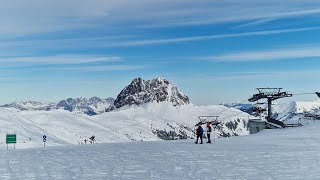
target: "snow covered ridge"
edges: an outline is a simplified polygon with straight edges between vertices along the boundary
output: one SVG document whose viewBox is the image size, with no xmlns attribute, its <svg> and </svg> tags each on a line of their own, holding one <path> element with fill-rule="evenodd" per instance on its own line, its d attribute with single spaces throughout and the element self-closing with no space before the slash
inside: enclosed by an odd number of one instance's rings
<svg viewBox="0 0 320 180">
<path fill-rule="evenodd" d="M 32 110 L 48 110 L 55 109 L 55 103 L 45 103 L 34 101 L 27 101 L 25 102 L 14 102 L 9 104 L 1 105 L 0 107 L 13 108 L 23 111 Z"/>
<path fill-rule="evenodd" d="M 151 80 L 144 80 L 140 78 L 135 78 L 130 84 L 123 89 L 117 97 L 114 103 L 115 107 L 119 108 L 124 106 L 139 105 L 151 102 L 171 102 L 173 106 L 177 106 L 190 104 L 189 97 L 185 95 L 174 85 L 167 80 L 162 78 L 159 78 Z"/>
<path fill-rule="evenodd" d="M 112 98 L 102 99 L 97 97 L 93 97 L 88 99 L 84 98 L 74 98 L 76 99 L 69 98 L 65 100 L 60 101 L 56 106 L 57 109 L 62 109 L 67 110 L 71 112 L 82 112 L 88 115 L 95 115 L 100 114 L 107 111 L 105 110 L 107 109 L 114 104 L 114 99 Z"/>
<path fill-rule="evenodd" d="M 306 118 L 308 115 L 310 119 L 312 117 L 317 118 L 320 114 L 320 100 L 316 100 L 316 101 L 305 102 L 297 101 L 291 101 L 283 103 L 275 102 L 273 103 L 272 108 L 272 117 L 278 120 L 290 123 L 292 121 L 298 121 L 296 120 Z M 230 103 L 223 103 L 220 105 L 223 105 L 227 107 L 232 108 L 238 109 L 251 115 L 265 118 L 267 115 L 267 105 L 266 103 L 257 105 L 253 104 Z M 256 106 L 258 106 L 265 110 L 265 111 L 260 114 L 259 115 L 256 111 Z"/>
<path fill-rule="evenodd" d="M 16 102 L 0 106 L 1 107 L 12 108 L 17 109 L 21 111 L 49 111 L 57 109 L 61 109 L 66 110 L 71 112 L 84 113 L 88 115 L 96 115 L 105 112 L 107 108 L 109 108 L 112 104 L 113 106 L 114 99 L 112 98 L 103 99 L 96 97 L 92 97 L 88 99 L 86 98 L 69 98 L 65 100 L 62 100 L 57 103 L 45 103 L 33 101 L 21 102 Z"/>
<path fill-rule="evenodd" d="M 306 102 L 296 102 L 296 111 L 299 113 L 308 111 L 319 110 L 320 108 L 320 100 L 316 100 L 318 101 Z"/>
</svg>

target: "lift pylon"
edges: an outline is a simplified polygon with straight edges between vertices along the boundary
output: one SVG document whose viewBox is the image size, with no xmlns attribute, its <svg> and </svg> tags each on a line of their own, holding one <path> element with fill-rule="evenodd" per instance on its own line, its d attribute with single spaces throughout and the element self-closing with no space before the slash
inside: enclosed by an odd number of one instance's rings
<svg viewBox="0 0 320 180">
<path fill-rule="evenodd" d="M 250 102 L 254 102 L 263 99 L 267 99 L 268 105 L 268 114 L 267 121 L 272 122 L 272 111 L 271 109 L 272 105 L 272 101 L 282 98 L 288 97 L 292 97 L 292 93 L 287 92 L 283 91 L 282 92 L 282 88 L 257 88 L 257 89 L 259 93 L 255 94 L 250 98 L 247 100 Z"/>
</svg>

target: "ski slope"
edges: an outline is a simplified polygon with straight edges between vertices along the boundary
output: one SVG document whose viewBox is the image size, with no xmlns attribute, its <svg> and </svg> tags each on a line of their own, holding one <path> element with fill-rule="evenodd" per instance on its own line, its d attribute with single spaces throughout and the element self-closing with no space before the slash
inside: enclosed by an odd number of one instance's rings
<svg viewBox="0 0 320 180">
<path fill-rule="evenodd" d="M 194 144 L 192 140 L 145 142 L 117 143 L 86 145 L 71 145 L 42 148 L 16 149 L 1 150 L 0 157 L 0 179 L 171 179 L 292 179 L 317 179 L 320 175 L 320 124 L 309 126 L 272 130 L 266 130 L 254 135 L 218 139 L 215 144 Z"/>
<path fill-rule="evenodd" d="M 55 146 L 73 144 L 82 144 L 87 139 L 93 135 L 95 135 L 97 143 L 110 143 L 121 142 L 144 141 L 160 141 L 161 139 L 155 134 L 155 130 L 172 131 L 178 133 L 185 132 L 189 138 L 194 137 L 193 130 L 194 126 L 199 120 L 196 116 L 203 115 L 210 115 L 220 112 L 220 120 L 226 122 L 240 119 L 238 125 L 235 129 L 229 129 L 223 126 L 223 131 L 231 134 L 235 132 L 239 135 L 248 135 L 248 129 L 243 125 L 248 118 L 248 114 L 235 109 L 229 109 L 223 106 L 198 106 L 188 105 L 179 107 L 175 107 L 167 103 L 152 103 L 142 106 L 133 107 L 127 108 L 121 108 L 120 110 L 109 112 L 94 116 L 89 116 L 84 114 L 74 113 L 63 110 L 41 111 L 19 111 L 15 109 L 0 108 L 0 149 L 6 148 L 5 137 L 7 133 L 17 133 L 17 148 L 24 148 L 43 147 L 42 138 L 44 134 L 47 136 L 47 146 Z"/>
</svg>

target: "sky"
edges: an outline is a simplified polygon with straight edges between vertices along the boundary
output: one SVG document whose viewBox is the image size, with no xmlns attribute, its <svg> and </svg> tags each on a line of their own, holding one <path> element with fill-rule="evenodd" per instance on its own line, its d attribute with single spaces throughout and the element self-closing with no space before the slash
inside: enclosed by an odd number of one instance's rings
<svg viewBox="0 0 320 180">
<path fill-rule="evenodd" d="M 293 93 L 307 93 L 320 91 L 319 79 L 320 75 L 320 0 L 270 0 L 266 1 L 246 0 L 198 0 L 134 0 L 67 0 L 31 0 L 27 1 L 3 0 L 0 7 L 0 97 L 0 104 L 32 100 L 45 102 L 56 101 L 70 97 L 87 97 L 96 96 L 104 98 L 111 97 L 116 98 L 117 94 L 136 77 L 147 79 L 162 77 L 177 85 L 196 105 L 217 104 L 224 102 L 241 102 L 256 93 L 256 87 L 280 87 Z M 291 100 L 309 101 L 318 99 L 315 95 L 293 96 Z"/>
</svg>

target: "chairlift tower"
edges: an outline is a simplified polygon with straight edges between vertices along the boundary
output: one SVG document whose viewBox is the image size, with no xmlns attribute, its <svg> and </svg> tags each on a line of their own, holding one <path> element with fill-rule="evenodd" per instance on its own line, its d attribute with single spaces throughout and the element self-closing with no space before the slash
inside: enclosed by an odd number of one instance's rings
<svg viewBox="0 0 320 180">
<path fill-rule="evenodd" d="M 202 124 L 207 122 L 214 123 L 212 122 L 217 122 L 217 118 L 220 116 L 213 115 L 209 115 L 207 116 L 196 116 L 199 118 L 200 122 L 199 121 L 200 125 L 202 122 Z M 215 118 L 215 120 L 213 121 L 207 121 L 209 120 L 206 120 L 210 118 Z"/>
<path fill-rule="evenodd" d="M 282 92 L 282 88 L 257 88 L 257 89 L 259 93 L 255 94 L 250 98 L 247 100 L 250 102 L 254 102 L 263 99 L 267 99 L 268 105 L 268 112 L 267 121 L 272 121 L 272 111 L 271 109 L 272 105 L 272 101 L 282 98 L 288 97 L 292 97 L 292 93 L 287 92 L 283 91 Z"/>
</svg>

